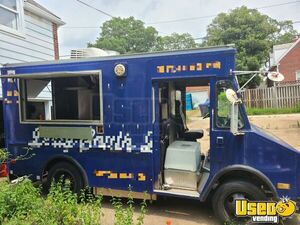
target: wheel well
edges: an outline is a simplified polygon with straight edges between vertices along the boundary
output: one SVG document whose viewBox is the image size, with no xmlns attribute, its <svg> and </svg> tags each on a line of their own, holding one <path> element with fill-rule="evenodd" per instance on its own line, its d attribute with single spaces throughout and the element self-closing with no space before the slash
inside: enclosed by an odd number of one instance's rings
<svg viewBox="0 0 300 225">
<path fill-rule="evenodd" d="M 85 185 L 88 185 L 88 181 L 86 173 L 80 164 L 74 159 L 70 157 L 62 156 L 58 156 L 49 160 L 46 164 L 43 170 L 42 175 L 43 178 L 47 176 L 48 175 L 48 171 L 56 164 L 62 162 L 66 162 L 71 164 L 75 166 L 80 172 L 84 180 Z"/>
<path fill-rule="evenodd" d="M 214 193 L 217 189 L 219 187 L 223 184 L 232 181 L 240 180 L 251 183 L 255 185 L 259 188 L 262 189 L 268 198 L 275 198 L 277 197 L 276 190 L 264 179 L 256 174 L 249 171 L 237 170 L 233 170 L 235 171 L 230 171 L 224 174 L 217 179 L 216 180 L 212 185 L 212 189 L 208 197 L 210 199 L 213 195 Z"/>
</svg>

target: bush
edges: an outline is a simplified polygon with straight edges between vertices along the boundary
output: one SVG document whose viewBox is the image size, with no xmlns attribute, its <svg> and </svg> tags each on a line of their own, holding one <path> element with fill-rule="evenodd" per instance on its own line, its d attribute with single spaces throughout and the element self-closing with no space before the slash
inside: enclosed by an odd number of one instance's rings
<svg viewBox="0 0 300 225">
<path fill-rule="evenodd" d="M 19 185 L 11 185 L 6 182 L 0 182 L 0 220 L 4 222 L 4 223 L 9 221 L 13 218 L 25 218 L 28 214 L 32 214 L 38 209 L 43 208 L 43 201 L 40 197 L 39 190 L 34 187 L 33 186 L 30 181 L 26 180 Z"/>
<path fill-rule="evenodd" d="M 63 185 L 59 183 L 51 185 L 50 191 L 47 197 L 41 196 L 40 188 L 34 187 L 30 180 L 26 179 L 16 184 L 10 184 L 6 182 L 0 182 L 0 224 L 13 225 L 17 224 L 26 225 L 34 225 L 38 224 L 45 225 L 94 225 L 101 224 L 101 218 L 103 215 L 101 210 L 102 202 L 102 196 L 96 197 L 91 193 L 90 189 L 83 190 L 79 197 L 78 195 L 72 193 L 67 185 Z M 115 225 L 127 224 L 129 225 L 134 224 L 133 215 L 133 200 L 130 196 L 127 203 L 127 206 L 123 206 L 120 199 L 116 198 L 112 200 L 115 210 Z M 139 225 L 143 224 L 146 204 L 144 200 L 141 205 L 141 212 L 137 220 L 137 224 Z"/>
<path fill-rule="evenodd" d="M 129 194 L 127 202 L 125 208 L 120 198 L 117 198 L 113 197 L 111 201 L 115 211 L 115 225 L 129 225 L 134 224 L 133 218 L 134 208 L 134 202 L 131 194 Z M 144 220 L 144 218 L 146 211 L 146 202 L 144 199 L 141 204 L 140 214 L 137 219 L 137 225 L 142 225 Z"/>
<path fill-rule="evenodd" d="M 0 149 L 0 163 L 2 163 L 6 162 L 6 161 L 8 158 L 8 153 L 5 149 L 1 148 Z"/>
<path fill-rule="evenodd" d="M 46 197 L 41 195 L 41 188 L 34 187 L 31 181 L 25 177 L 10 185 L 8 182 L 0 181 L 0 225 L 4 224 L 9 225 L 49 225 L 94 225 L 101 224 L 101 218 L 103 215 L 101 210 L 102 202 L 102 196 L 95 197 L 91 192 L 91 189 L 88 188 L 82 191 L 80 195 L 72 193 L 68 184 L 62 184 L 62 181 L 57 183 L 52 183 L 49 193 Z M 134 224 L 133 213 L 134 215 L 134 203 L 131 194 L 129 194 L 127 204 L 124 206 L 119 198 L 112 198 L 112 203 L 115 210 L 115 225 L 130 225 Z M 141 208 L 140 213 L 137 219 L 137 225 L 142 225 L 146 210 L 146 203 L 145 200 L 141 203 Z M 0 163 L 6 162 L 8 159 L 8 152 L 4 149 L 0 149 Z M 24 160 L 28 159 L 22 156 L 16 160 Z"/>
</svg>

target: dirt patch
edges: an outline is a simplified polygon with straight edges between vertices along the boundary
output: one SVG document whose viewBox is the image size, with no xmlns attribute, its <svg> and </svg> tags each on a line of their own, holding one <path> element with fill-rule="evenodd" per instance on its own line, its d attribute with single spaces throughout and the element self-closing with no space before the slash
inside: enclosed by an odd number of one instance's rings
<svg viewBox="0 0 300 225">
<path fill-rule="evenodd" d="M 254 124 L 259 127 L 260 127 L 273 134 L 282 140 L 289 144 L 295 148 L 300 151 L 300 114 L 285 114 L 283 115 L 279 115 L 257 116 L 253 116 L 249 117 L 250 122 Z"/>
<path fill-rule="evenodd" d="M 273 115 L 253 116 L 249 116 L 249 122 L 263 129 L 267 132 L 271 133 L 300 151 L 300 114 L 281 114 L 279 115 Z M 209 148 L 209 119 L 201 119 L 199 110 L 194 110 L 187 112 L 188 124 L 190 130 L 200 129 L 204 129 L 204 136 L 201 140 L 201 150 L 205 153 Z"/>
</svg>

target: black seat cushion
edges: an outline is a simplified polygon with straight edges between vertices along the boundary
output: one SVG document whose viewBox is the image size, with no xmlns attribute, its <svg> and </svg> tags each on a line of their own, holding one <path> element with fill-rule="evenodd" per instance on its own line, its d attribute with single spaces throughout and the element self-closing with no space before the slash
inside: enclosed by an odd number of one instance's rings
<svg viewBox="0 0 300 225">
<path fill-rule="evenodd" d="M 202 130 L 193 130 L 191 131 L 187 131 L 183 133 L 182 138 L 187 141 L 196 141 L 198 139 L 202 138 L 204 134 L 204 131 Z"/>
</svg>

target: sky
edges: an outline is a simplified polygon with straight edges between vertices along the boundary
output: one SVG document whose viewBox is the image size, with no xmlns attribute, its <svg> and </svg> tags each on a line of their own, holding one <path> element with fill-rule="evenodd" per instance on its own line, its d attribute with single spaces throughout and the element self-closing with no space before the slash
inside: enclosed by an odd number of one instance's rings
<svg viewBox="0 0 300 225">
<path fill-rule="evenodd" d="M 277 20 L 290 20 L 299 22 L 294 24 L 294 28 L 300 33 L 300 0 L 219 0 L 126 0 L 80 0 L 115 17 L 127 17 L 132 16 L 145 22 L 146 26 L 153 26 L 158 30 L 160 35 L 168 35 L 174 32 L 181 33 L 189 32 L 195 38 L 200 38 L 206 36 L 206 28 L 211 22 L 214 16 L 222 12 L 228 13 L 232 9 L 244 5 L 250 8 L 260 8 L 259 11 Z M 110 18 L 110 17 L 86 6 L 76 0 L 35 0 L 39 3 L 61 18 L 66 24 L 59 28 L 60 55 L 67 57 L 72 49 L 86 48 L 88 42 L 94 42 L 99 35 L 101 24 Z M 161 21 L 166 21 L 189 18 L 195 17 L 204 17 L 206 18 L 191 19 L 178 22 L 171 22 L 161 23 Z M 285 5 L 275 6 L 283 3 L 290 3 Z M 273 7 L 264 7 L 272 5 Z"/>
</svg>

